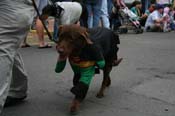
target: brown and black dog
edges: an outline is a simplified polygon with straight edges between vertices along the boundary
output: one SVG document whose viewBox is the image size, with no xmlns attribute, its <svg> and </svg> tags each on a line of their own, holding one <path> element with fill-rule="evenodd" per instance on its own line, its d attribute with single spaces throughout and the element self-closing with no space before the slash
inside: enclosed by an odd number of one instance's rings
<svg viewBox="0 0 175 116">
<path fill-rule="evenodd" d="M 117 45 L 120 44 L 119 37 L 114 32 L 109 29 L 103 28 L 101 27 L 89 29 L 75 25 L 74 24 L 72 25 L 68 25 L 60 26 L 59 31 L 59 39 L 57 45 L 57 50 L 59 54 L 59 57 L 55 71 L 58 73 L 62 71 L 64 68 L 66 63 L 65 62 L 67 58 L 68 58 L 71 65 L 79 69 L 74 71 L 74 77 L 73 82 L 74 86 L 71 90 L 71 91 L 75 96 L 75 98 L 72 103 L 70 110 L 71 112 L 75 112 L 78 111 L 80 103 L 85 97 L 87 93 L 90 82 L 95 73 L 95 67 L 101 68 L 103 71 L 103 79 L 101 87 L 98 93 L 97 92 L 97 97 L 100 98 L 104 96 L 104 91 L 106 87 L 110 86 L 111 83 L 110 74 L 111 71 L 113 66 L 117 66 L 122 60 L 122 58 L 118 59 L 117 54 L 117 53 L 119 49 Z"/>
</svg>

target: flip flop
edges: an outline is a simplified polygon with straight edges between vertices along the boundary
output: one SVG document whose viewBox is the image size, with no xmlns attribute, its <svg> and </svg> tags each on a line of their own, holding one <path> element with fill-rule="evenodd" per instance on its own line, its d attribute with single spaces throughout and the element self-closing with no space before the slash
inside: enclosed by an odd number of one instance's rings
<svg viewBox="0 0 175 116">
<path fill-rule="evenodd" d="M 21 48 L 32 47 L 28 44 L 24 44 L 26 45 L 21 45 Z"/>
<path fill-rule="evenodd" d="M 52 48 L 52 46 L 48 45 L 43 46 L 37 47 L 40 49 L 48 48 Z"/>
</svg>

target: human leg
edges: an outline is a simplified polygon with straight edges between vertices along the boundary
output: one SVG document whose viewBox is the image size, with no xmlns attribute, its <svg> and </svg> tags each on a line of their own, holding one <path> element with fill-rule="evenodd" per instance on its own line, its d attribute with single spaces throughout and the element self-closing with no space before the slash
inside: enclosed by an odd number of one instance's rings
<svg viewBox="0 0 175 116">
<path fill-rule="evenodd" d="M 4 54 L 4 52 L 0 50 L 0 62 L 1 66 L 0 67 L 1 67 L 0 74 L 0 114 L 2 110 L 5 102 L 6 97 L 7 97 L 10 84 L 11 78 L 12 73 L 11 73 L 13 61 L 11 57 L 6 54 Z M 1 41 L 1 36 L 0 35 L 0 39 Z M 0 33 L 1 35 L 1 31 Z M 1 42 L 0 43 L 1 45 Z"/>
<path fill-rule="evenodd" d="M 46 47 L 51 48 L 50 44 L 49 46 L 48 43 L 45 42 L 44 37 L 44 27 L 40 19 L 38 17 L 36 20 L 36 31 L 38 36 L 39 44 L 39 48 L 45 48 Z"/>
<path fill-rule="evenodd" d="M 58 41 L 58 31 L 59 33 L 58 26 L 58 22 L 55 17 L 54 24 L 54 28 L 53 35 L 53 39 L 56 41 Z"/>
<path fill-rule="evenodd" d="M 156 25 L 151 26 L 151 31 L 154 32 L 163 32 L 163 25 L 159 23 L 154 24 Z"/>
<path fill-rule="evenodd" d="M 142 12 L 145 13 L 145 12 L 148 8 L 150 4 L 150 0 L 141 0 L 142 6 Z"/>
<path fill-rule="evenodd" d="M 40 19 L 38 18 L 40 17 L 37 17 L 36 22 L 36 30 L 39 42 L 39 48 L 51 48 L 51 46 L 46 43 L 48 42 L 45 42 L 44 35 L 44 27 Z M 38 8 L 40 14 L 42 14 L 42 9 L 48 4 L 47 1 L 48 0 L 37 0 L 37 4 Z"/>
<path fill-rule="evenodd" d="M 12 75 L 12 68 L 14 64 L 14 60 L 17 49 L 20 47 L 20 44 L 25 37 L 29 29 L 30 23 L 30 19 L 32 16 L 32 7 L 24 4 L 23 2 L 11 1 L 4 1 L 6 0 L 0 2 L 0 4 L 1 8 L 0 13 L 1 18 L 0 19 L 0 65 L 0 90 L 0 113 L 2 110 L 2 108 L 5 102 L 6 98 L 7 97 L 11 81 Z M 2 2 L 3 5 L 1 5 Z"/>
<path fill-rule="evenodd" d="M 90 4 L 86 4 L 88 14 L 88 18 L 87 22 L 88 24 L 88 28 L 92 28 L 93 26 L 92 27 L 93 22 L 92 18 L 93 18 L 92 5 Z"/>
<path fill-rule="evenodd" d="M 107 0 L 108 12 L 109 16 L 112 12 L 113 4 L 113 1 L 111 0 Z"/>
<path fill-rule="evenodd" d="M 145 0 L 145 10 L 147 10 L 149 8 L 150 4 L 150 0 Z"/>
<path fill-rule="evenodd" d="M 22 41 L 21 48 L 31 47 L 30 46 L 27 42 L 27 34 L 26 37 L 25 36 L 23 43 Z"/>
<path fill-rule="evenodd" d="M 27 96 L 27 74 L 24 68 L 24 64 L 21 56 L 19 53 L 19 52 L 15 55 L 14 66 L 13 64 L 12 78 L 9 92 L 8 96 L 14 97 L 17 98 L 21 98 L 25 96 Z"/>
<path fill-rule="evenodd" d="M 40 22 L 39 16 L 36 20 L 36 29 L 39 41 L 39 46 L 41 47 L 45 45 L 44 36 L 44 28 L 41 21 Z"/>
<path fill-rule="evenodd" d="M 80 18 L 80 25 L 85 27 L 88 28 L 88 11 L 85 5 L 84 4 L 82 5 L 83 11 Z"/>
<path fill-rule="evenodd" d="M 93 27 L 98 27 L 99 25 L 99 23 L 101 15 L 101 10 L 100 12 L 101 6 L 101 2 L 99 2 L 93 5 Z"/>
<path fill-rule="evenodd" d="M 17 54 L 15 56 L 13 66 L 12 73 L 12 77 L 9 91 L 5 104 L 5 106 L 9 106 L 19 103 L 24 99 L 27 97 L 27 75 L 25 71 L 23 62 L 22 58 L 19 53 L 18 51 Z"/>
<path fill-rule="evenodd" d="M 108 28 L 110 28 L 109 18 L 108 11 L 108 5 L 107 0 L 103 0 L 101 3 L 101 15 L 102 23 L 103 27 Z"/>
</svg>

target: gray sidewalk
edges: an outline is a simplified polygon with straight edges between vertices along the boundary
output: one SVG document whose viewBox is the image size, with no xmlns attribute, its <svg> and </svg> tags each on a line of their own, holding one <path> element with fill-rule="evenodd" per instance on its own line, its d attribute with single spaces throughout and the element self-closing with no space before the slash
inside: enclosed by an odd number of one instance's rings
<svg viewBox="0 0 175 116">
<path fill-rule="evenodd" d="M 117 67 L 114 68 L 111 74 L 112 81 L 112 85 L 107 89 L 105 93 L 105 97 L 101 99 L 96 98 L 95 96 L 100 86 L 102 79 L 102 74 L 95 76 L 89 89 L 87 97 L 81 106 L 78 116 L 175 116 L 175 61 L 174 63 L 175 55 L 175 35 L 174 31 L 169 33 L 154 33 L 132 34 L 128 34 L 120 35 L 121 42 L 120 46 L 119 56 L 124 58 L 123 62 Z M 33 46 L 29 48 L 21 49 L 21 52 L 23 56 L 25 65 L 29 75 L 29 93 L 28 97 L 25 102 L 17 106 L 5 108 L 1 116 L 69 116 L 69 106 L 74 96 L 70 93 L 70 89 L 72 86 L 72 72 L 68 64 L 66 68 L 61 74 L 56 74 L 54 70 L 57 58 L 57 54 L 54 47 L 50 49 L 37 49 L 37 46 Z"/>
</svg>

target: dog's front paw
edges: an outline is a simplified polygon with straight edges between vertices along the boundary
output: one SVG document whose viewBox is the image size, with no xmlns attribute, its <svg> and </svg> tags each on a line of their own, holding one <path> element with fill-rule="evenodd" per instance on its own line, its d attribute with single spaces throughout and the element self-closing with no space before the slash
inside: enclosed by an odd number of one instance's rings
<svg viewBox="0 0 175 116">
<path fill-rule="evenodd" d="M 104 94 L 102 93 L 97 93 L 96 97 L 99 98 L 103 98 L 104 96 Z"/>
<path fill-rule="evenodd" d="M 79 100 L 74 99 L 72 102 L 70 109 L 70 114 L 73 115 L 77 115 L 79 110 L 80 104 Z"/>
</svg>

